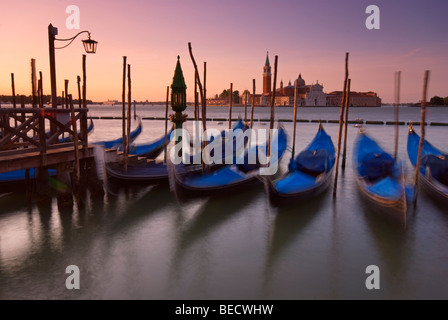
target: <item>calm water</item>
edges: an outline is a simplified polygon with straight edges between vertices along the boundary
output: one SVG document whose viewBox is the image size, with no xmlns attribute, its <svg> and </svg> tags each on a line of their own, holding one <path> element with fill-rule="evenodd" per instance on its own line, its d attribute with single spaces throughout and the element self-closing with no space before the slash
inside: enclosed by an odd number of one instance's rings
<svg viewBox="0 0 448 320">
<path fill-rule="evenodd" d="M 104 198 L 86 198 L 86 208 L 59 210 L 55 200 L 47 207 L 27 206 L 24 194 L 14 193 L 0 196 L 0 299 L 448 299 L 448 213 L 446 207 L 435 203 L 424 193 L 420 194 L 417 209 L 408 211 L 405 225 L 396 222 L 365 204 L 356 189 L 351 162 L 352 143 L 358 130 L 351 124 L 348 129 L 348 159 L 346 172 L 340 175 L 337 199 L 333 201 L 331 190 L 311 201 L 296 206 L 277 209 L 268 204 L 262 185 L 227 198 L 202 199 L 180 204 L 167 186 L 122 187 L 108 183 Z M 110 139 L 120 136 L 121 120 L 97 120 L 90 141 Z M 350 119 L 392 121 L 393 108 L 351 109 Z M 394 126 L 368 124 L 367 131 L 389 152 L 393 151 Z M 339 119 L 339 108 L 299 109 L 298 119 Z M 310 142 L 317 130 L 317 123 L 298 123 L 296 150 L 302 149 Z M 150 141 L 163 134 L 164 121 L 143 120 L 144 131 L 136 142 Z M 426 138 L 443 150 L 448 151 L 447 137 L 448 127 L 429 126 Z M 67 265 L 78 265 L 81 273 L 81 290 L 66 290 Z M 369 264 L 380 267 L 380 290 L 366 290 L 366 268 Z M 413 174 L 406 152 L 407 126 L 401 126 L 399 156 L 405 164 L 410 182 Z M 93 107 L 89 108 L 92 116 L 121 116 L 120 107 Z M 448 108 L 429 110 L 427 121 L 448 122 Z M 164 107 L 137 107 L 137 113 L 143 116 L 164 116 Z M 421 111 L 417 108 L 402 108 L 400 119 L 419 121 Z M 227 108 L 209 108 L 208 117 L 227 117 Z M 276 119 L 292 119 L 292 108 L 276 110 Z M 336 145 L 338 124 L 324 124 Z M 269 109 L 256 108 L 255 118 L 268 118 Z M 292 123 L 284 123 L 291 144 Z M 213 121 L 208 126 L 223 129 L 228 126 Z M 234 108 L 234 115 L 244 114 L 243 108 Z M 268 124 L 256 122 L 255 127 L 266 128 Z M 283 163 L 284 167 L 290 155 L 287 151 Z"/>
</svg>

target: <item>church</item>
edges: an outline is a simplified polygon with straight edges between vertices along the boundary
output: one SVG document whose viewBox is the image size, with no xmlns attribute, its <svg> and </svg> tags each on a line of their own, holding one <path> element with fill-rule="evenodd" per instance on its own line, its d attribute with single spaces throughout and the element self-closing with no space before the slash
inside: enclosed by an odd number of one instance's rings
<svg viewBox="0 0 448 320">
<path fill-rule="evenodd" d="M 323 85 L 318 83 L 318 81 L 314 84 L 307 85 L 301 74 L 298 77 L 295 81 L 297 81 L 297 106 L 326 106 L 327 97 L 323 90 Z M 272 79 L 271 68 L 268 55 L 267 53 L 265 64 L 263 67 L 263 94 L 255 94 L 255 105 L 270 106 L 272 99 L 273 92 L 272 91 Z M 280 83 L 280 87 L 276 89 L 274 105 L 277 106 L 294 106 L 294 85 L 289 81 L 288 85 L 284 86 L 282 80 Z M 243 103 L 247 97 L 247 103 L 251 105 L 252 101 L 251 94 L 243 94 L 242 99 Z"/>
</svg>

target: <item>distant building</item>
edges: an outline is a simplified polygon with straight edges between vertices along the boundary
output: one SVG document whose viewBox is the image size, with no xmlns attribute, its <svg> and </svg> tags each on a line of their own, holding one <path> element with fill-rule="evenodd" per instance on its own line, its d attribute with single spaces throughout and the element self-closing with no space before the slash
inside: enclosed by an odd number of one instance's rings
<svg viewBox="0 0 448 320">
<path fill-rule="evenodd" d="M 108 100 L 101 103 L 104 105 L 112 105 L 119 104 L 119 101 L 117 100 Z"/>
<path fill-rule="evenodd" d="M 342 91 L 336 91 L 326 94 L 323 90 L 323 84 L 317 82 L 308 86 L 300 73 L 296 80 L 297 84 L 297 106 L 340 106 L 342 98 Z M 263 71 L 263 93 L 257 94 L 252 98 L 252 94 L 248 93 L 243 93 L 240 100 L 244 102 L 246 98 L 249 106 L 254 98 L 254 105 L 269 106 L 271 103 L 273 94 L 271 86 L 272 79 L 270 62 L 267 54 Z M 368 92 L 351 92 L 350 97 L 350 105 L 355 106 L 378 107 L 382 104 L 381 100 L 375 92 L 370 91 Z M 294 85 L 289 81 L 288 86 L 283 86 L 283 82 L 281 79 L 279 88 L 276 88 L 274 106 L 294 106 Z"/>
<path fill-rule="evenodd" d="M 376 93 L 371 91 L 367 92 L 358 92 L 350 91 L 350 98 L 349 105 L 359 107 L 381 107 L 382 103 L 381 99 L 380 99 Z M 342 98 L 342 91 L 335 91 L 327 94 L 327 106 L 340 106 Z"/>
<path fill-rule="evenodd" d="M 323 85 L 318 83 L 310 85 L 306 85 L 305 81 L 300 74 L 296 80 L 297 82 L 297 106 L 326 106 L 326 95 L 323 91 Z M 270 105 L 273 93 L 271 89 L 271 67 L 269 62 L 268 53 L 263 68 L 263 93 L 254 95 L 255 105 L 264 105 L 262 106 Z M 274 106 L 294 106 L 294 86 L 290 80 L 288 86 L 283 86 L 283 81 L 281 81 L 278 90 L 276 88 Z M 247 94 L 248 105 L 252 103 L 252 94 Z M 247 95 L 243 93 L 241 98 L 244 102 Z"/>
</svg>

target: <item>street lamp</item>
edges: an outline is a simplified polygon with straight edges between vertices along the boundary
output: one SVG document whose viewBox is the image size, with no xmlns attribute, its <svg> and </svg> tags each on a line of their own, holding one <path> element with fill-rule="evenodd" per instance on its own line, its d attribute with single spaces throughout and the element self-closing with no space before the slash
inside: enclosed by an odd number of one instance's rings
<svg viewBox="0 0 448 320">
<path fill-rule="evenodd" d="M 95 53 L 97 46 L 97 41 L 90 39 L 90 31 L 82 31 L 77 34 L 73 37 L 68 39 L 57 39 L 54 37 L 58 34 L 58 30 L 50 24 L 48 27 L 49 45 L 50 70 L 51 86 L 51 103 L 53 108 L 57 108 L 57 96 L 56 81 L 55 58 L 55 49 L 62 49 L 70 45 L 80 34 L 84 33 L 88 33 L 88 40 L 82 40 L 86 53 Z M 63 41 L 61 42 L 69 41 L 69 43 L 62 47 L 55 48 L 55 41 Z"/>
<path fill-rule="evenodd" d="M 182 70 L 180 63 L 180 56 L 177 57 L 177 62 L 172 84 L 171 87 L 171 108 L 176 113 L 170 115 L 170 119 L 174 124 L 175 129 L 183 129 L 182 128 L 182 123 L 186 121 L 187 115 L 181 113 L 187 108 L 186 101 L 186 86 Z M 181 134 L 176 130 L 176 144 L 180 142 L 182 138 Z"/>
</svg>

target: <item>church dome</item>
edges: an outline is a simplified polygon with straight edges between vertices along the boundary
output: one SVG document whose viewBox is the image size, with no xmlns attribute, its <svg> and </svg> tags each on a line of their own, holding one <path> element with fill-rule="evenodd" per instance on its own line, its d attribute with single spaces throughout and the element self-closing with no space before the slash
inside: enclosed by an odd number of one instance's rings
<svg viewBox="0 0 448 320">
<path fill-rule="evenodd" d="M 297 80 L 297 86 L 300 87 L 305 86 L 305 82 L 300 73 L 299 76 Z"/>
</svg>

